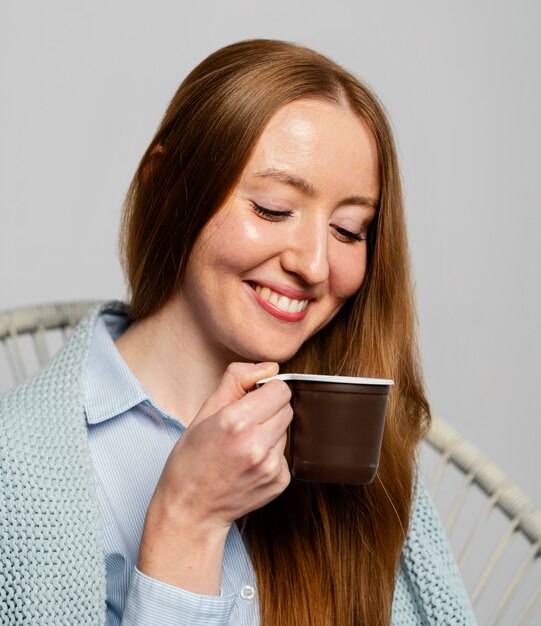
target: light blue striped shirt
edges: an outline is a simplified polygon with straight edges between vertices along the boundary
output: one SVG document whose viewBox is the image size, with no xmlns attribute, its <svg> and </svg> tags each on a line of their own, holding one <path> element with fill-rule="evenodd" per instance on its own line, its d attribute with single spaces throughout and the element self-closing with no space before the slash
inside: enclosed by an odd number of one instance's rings
<svg viewBox="0 0 541 626">
<path fill-rule="evenodd" d="M 259 611 L 255 576 L 248 552 L 236 524 L 232 525 L 225 544 L 220 596 L 199 595 L 158 581 L 143 574 L 136 568 L 138 553 L 146 511 L 166 460 L 174 445 L 185 429 L 179 421 L 156 406 L 124 362 L 113 341 L 128 327 L 126 317 L 107 313 L 99 318 L 92 337 L 85 379 L 85 396 L 84 407 L 88 425 L 89 441 L 101 511 L 107 582 L 107 626 L 215 626 L 229 624 L 246 626 L 259 624 Z"/>
</svg>

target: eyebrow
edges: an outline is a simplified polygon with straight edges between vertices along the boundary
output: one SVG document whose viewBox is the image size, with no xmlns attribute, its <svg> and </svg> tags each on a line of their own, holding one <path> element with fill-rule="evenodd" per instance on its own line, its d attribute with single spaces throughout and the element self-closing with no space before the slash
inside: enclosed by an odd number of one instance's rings
<svg viewBox="0 0 541 626">
<path fill-rule="evenodd" d="M 301 177 L 284 171 L 273 168 L 269 168 L 253 174 L 259 178 L 271 178 L 278 181 L 296 188 L 306 195 L 312 198 L 318 195 L 318 190 L 310 183 Z M 351 205 L 366 206 L 377 210 L 379 207 L 379 201 L 365 196 L 354 195 L 341 200 L 338 206 Z"/>
</svg>

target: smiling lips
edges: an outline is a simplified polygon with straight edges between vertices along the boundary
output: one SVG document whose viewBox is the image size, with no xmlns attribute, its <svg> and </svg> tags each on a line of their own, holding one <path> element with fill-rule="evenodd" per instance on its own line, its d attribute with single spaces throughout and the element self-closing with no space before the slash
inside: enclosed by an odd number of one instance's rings
<svg viewBox="0 0 541 626">
<path fill-rule="evenodd" d="M 260 296 L 264 300 L 269 302 L 284 312 L 296 313 L 305 309 L 308 303 L 308 299 L 298 300 L 289 298 L 283 295 L 273 291 L 267 287 L 262 287 L 259 285 L 255 285 L 255 290 Z"/>
<path fill-rule="evenodd" d="M 256 283 L 251 283 L 251 288 L 256 295 L 256 299 L 263 308 L 273 316 L 285 321 L 296 322 L 304 318 L 309 301 L 309 299 L 296 299 L 286 296 L 282 293 L 274 291 L 268 287 L 260 285 Z"/>
</svg>

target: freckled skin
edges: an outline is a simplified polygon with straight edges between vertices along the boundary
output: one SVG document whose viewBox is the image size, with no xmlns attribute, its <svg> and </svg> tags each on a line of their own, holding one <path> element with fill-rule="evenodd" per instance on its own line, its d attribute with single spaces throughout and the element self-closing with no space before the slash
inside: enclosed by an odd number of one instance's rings
<svg viewBox="0 0 541 626">
<path fill-rule="evenodd" d="M 273 116 L 261 136 L 239 182 L 228 199 L 203 230 L 193 250 L 182 291 L 176 303 L 192 322 L 194 331 L 205 337 L 209 352 L 220 353 L 225 360 L 282 361 L 292 356 L 305 340 L 331 320 L 348 298 L 358 290 L 364 278 L 366 267 L 366 241 L 345 242 L 337 236 L 336 225 L 353 233 L 366 228 L 375 215 L 374 208 L 349 204 L 337 206 L 346 198 L 356 195 L 379 199 L 377 156 L 374 139 L 365 122 L 349 110 L 321 100 L 306 99 L 287 104 Z M 303 320 L 293 323 L 277 319 L 264 310 L 254 297 L 247 281 L 266 282 L 297 288 L 313 298 Z M 281 170 L 304 179 L 317 189 L 317 196 L 310 197 L 291 185 L 271 178 L 257 177 L 256 173 L 270 168 Z M 252 202 L 276 211 L 289 211 L 291 216 L 274 222 L 254 212 Z"/>
</svg>

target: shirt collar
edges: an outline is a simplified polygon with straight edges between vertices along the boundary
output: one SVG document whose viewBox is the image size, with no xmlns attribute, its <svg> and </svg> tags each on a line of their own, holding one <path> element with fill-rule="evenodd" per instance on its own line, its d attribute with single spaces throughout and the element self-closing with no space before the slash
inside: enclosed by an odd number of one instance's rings
<svg viewBox="0 0 541 626">
<path fill-rule="evenodd" d="M 120 355 L 113 341 L 126 329 L 128 322 L 126 317 L 118 314 L 104 313 L 97 319 L 92 338 L 88 358 L 85 380 L 85 387 L 84 408 L 88 424 L 97 424 L 125 412 L 140 403 L 150 399 Z"/>
</svg>

